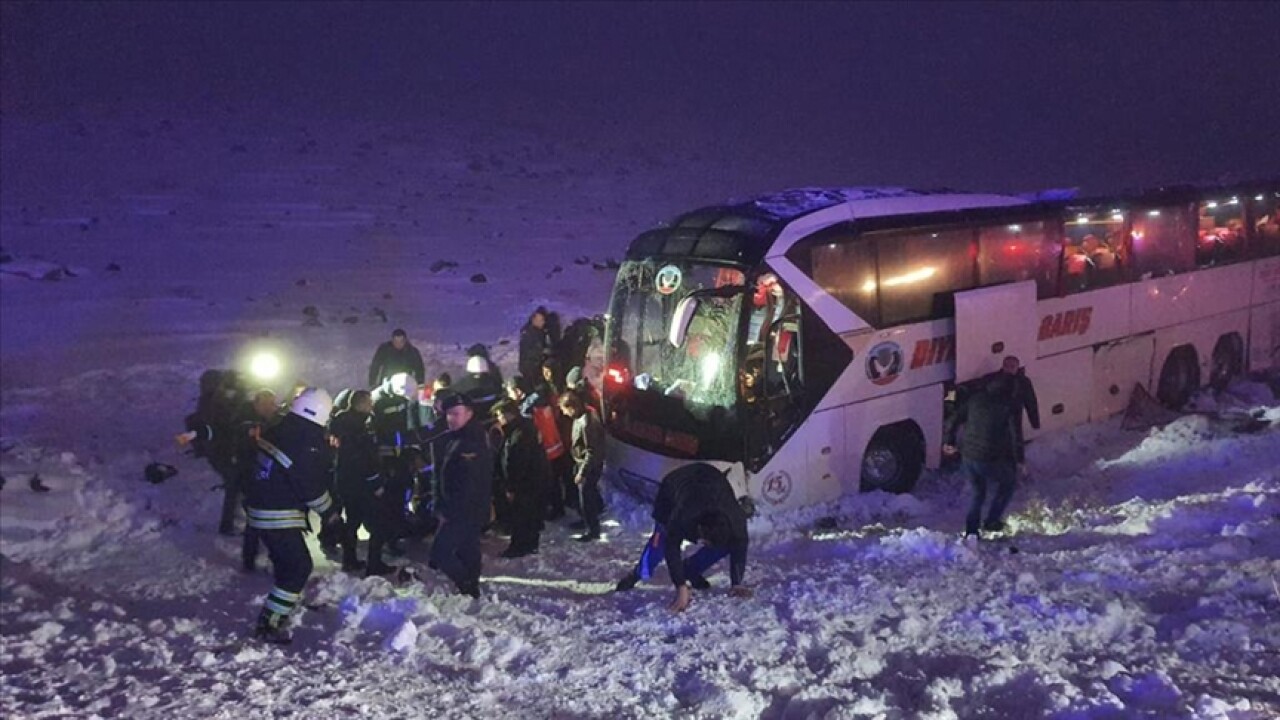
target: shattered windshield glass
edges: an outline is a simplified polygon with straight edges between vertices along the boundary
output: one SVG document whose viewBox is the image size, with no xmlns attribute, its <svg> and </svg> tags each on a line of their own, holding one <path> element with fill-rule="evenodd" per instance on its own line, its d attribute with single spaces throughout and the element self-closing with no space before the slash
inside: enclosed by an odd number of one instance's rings
<svg viewBox="0 0 1280 720">
<path fill-rule="evenodd" d="M 619 270 L 610 317 L 609 357 L 605 388 L 612 428 L 633 440 L 683 456 L 708 458 L 734 452 L 720 445 L 734 444 L 727 434 L 736 428 L 737 372 L 741 328 L 743 293 L 733 293 L 728 297 L 700 297 L 683 345 L 675 348 L 667 339 L 670 322 L 680 300 L 693 291 L 743 285 L 744 275 L 740 270 L 704 264 L 646 260 L 625 262 Z"/>
</svg>

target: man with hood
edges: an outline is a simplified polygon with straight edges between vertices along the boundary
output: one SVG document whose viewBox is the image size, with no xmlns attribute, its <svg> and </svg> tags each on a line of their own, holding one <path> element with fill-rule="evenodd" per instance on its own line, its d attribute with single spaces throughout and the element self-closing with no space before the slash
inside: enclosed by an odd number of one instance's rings
<svg viewBox="0 0 1280 720">
<path fill-rule="evenodd" d="M 477 599 L 480 595 L 479 582 L 481 571 L 480 535 L 490 516 L 495 457 L 486 431 L 480 422 L 470 399 L 461 393 L 450 393 L 438 399 L 450 433 L 442 441 L 441 453 L 437 459 L 438 491 L 435 508 L 439 524 L 431 550 L 431 563 L 453 581 L 459 592 Z"/>
</svg>

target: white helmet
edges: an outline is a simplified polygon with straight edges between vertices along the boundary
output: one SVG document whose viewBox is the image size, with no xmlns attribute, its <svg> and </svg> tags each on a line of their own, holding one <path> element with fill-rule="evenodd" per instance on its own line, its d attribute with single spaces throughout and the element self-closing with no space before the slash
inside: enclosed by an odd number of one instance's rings
<svg viewBox="0 0 1280 720">
<path fill-rule="evenodd" d="M 333 400 L 325 389 L 309 387 L 302 390 L 293 400 L 290 405 L 290 413 L 297 415 L 318 425 L 323 426 L 327 425 L 333 408 Z"/>
<path fill-rule="evenodd" d="M 387 390 L 392 394 L 413 400 L 417 398 L 418 390 L 416 379 L 411 375 L 407 373 L 398 373 L 388 378 L 386 385 Z"/>
<path fill-rule="evenodd" d="M 467 373 L 472 374 L 486 374 L 490 372 L 490 365 L 486 358 L 478 355 L 473 355 L 467 359 L 465 368 Z"/>
</svg>

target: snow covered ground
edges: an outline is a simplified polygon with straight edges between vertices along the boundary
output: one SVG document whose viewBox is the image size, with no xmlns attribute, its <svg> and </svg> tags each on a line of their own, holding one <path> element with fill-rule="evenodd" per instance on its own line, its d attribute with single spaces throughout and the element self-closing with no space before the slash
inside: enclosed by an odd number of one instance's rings
<svg viewBox="0 0 1280 720">
<path fill-rule="evenodd" d="M 456 369 L 463 346 L 485 340 L 510 369 L 516 331 L 531 307 L 543 303 L 571 317 L 602 310 L 612 275 L 593 266 L 618 257 L 634 232 L 685 208 L 759 190 L 750 171 L 676 143 L 638 148 L 603 131 L 570 142 L 535 126 L 498 131 L 442 113 L 414 125 L 277 117 L 230 108 L 221 116 L 110 108 L 48 122 L 5 117 L 1 133 L 0 237 L 10 261 L 0 264 L 0 475 L 0 716 L 16 718 L 612 717 L 921 718 L 1274 718 L 1280 711 L 1280 405 L 1265 385 L 1244 383 L 1198 401 L 1215 415 L 1190 415 L 1150 431 L 1122 431 L 1118 418 L 1038 441 L 1030 449 L 1031 474 L 1011 508 L 1016 540 L 968 548 L 956 543 L 967 490 L 954 473 L 929 474 L 915 497 L 872 495 L 753 523 L 752 600 L 729 599 L 723 571 L 681 617 L 666 612 L 671 587 L 658 580 L 624 596 L 608 592 L 644 542 L 647 508 L 613 495 L 607 542 L 585 548 L 551 527 L 538 558 L 497 559 L 501 540 L 486 540 L 485 599 L 453 596 L 437 577 L 406 586 L 347 577 L 321 556 L 294 646 L 283 650 L 242 642 L 271 580 L 238 572 L 238 543 L 214 534 L 219 499 L 212 470 L 171 447 L 203 368 L 231 364 L 247 345 L 273 343 L 290 357 L 289 376 L 336 388 L 359 381 L 375 344 L 403 325 L 433 370 Z M 174 462 L 182 472 L 160 486 L 143 483 L 142 468 L 151 461 Z M 1246 434 L 1236 413 L 1260 410 L 1266 426 Z M 27 484 L 35 473 L 51 491 L 36 493 Z"/>
</svg>

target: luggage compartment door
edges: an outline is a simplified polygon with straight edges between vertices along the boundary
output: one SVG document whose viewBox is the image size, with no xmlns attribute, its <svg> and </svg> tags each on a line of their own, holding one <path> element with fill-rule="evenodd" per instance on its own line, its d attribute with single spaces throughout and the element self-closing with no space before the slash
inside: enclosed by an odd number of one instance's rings
<svg viewBox="0 0 1280 720">
<path fill-rule="evenodd" d="M 962 383 L 999 370 L 1004 356 L 1015 355 L 1027 366 L 1033 365 L 1036 358 L 1037 301 L 1035 281 L 1025 281 L 1017 283 L 970 290 L 955 294 L 956 342 L 956 383 Z"/>
</svg>

